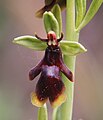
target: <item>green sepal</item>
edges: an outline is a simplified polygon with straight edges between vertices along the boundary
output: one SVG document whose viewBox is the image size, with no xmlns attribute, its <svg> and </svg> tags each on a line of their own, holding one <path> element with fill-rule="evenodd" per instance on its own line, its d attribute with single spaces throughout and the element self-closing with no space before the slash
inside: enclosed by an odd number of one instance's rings
<svg viewBox="0 0 103 120">
<path fill-rule="evenodd" d="M 22 36 L 15 38 L 14 37 L 13 43 L 15 43 L 26 47 L 34 50 L 42 51 L 46 49 L 47 45 L 46 43 L 38 39 L 34 36 L 25 35 L 27 36 Z"/>
<path fill-rule="evenodd" d="M 57 3 L 56 6 L 55 4 L 51 11 L 57 20 L 59 25 L 59 38 L 61 36 L 62 28 L 62 22 L 61 9 Z"/>
<path fill-rule="evenodd" d="M 52 12 L 45 12 L 43 15 L 43 19 L 46 32 L 48 33 L 50 31 L 54 31 L 56 34 L 57 38 L 59 38 L 59 25 L 57 20 L 53 14 Z"/>
<path fill-rule="evenodd" d="M 84 46 L 77 42 L 71 41 L 64 41 L 64 40 L 60 42 L 60 47 L 61 49 L 63 54 L 66 55 L 74 56 L 79 54 L 82 53 L 86 52 L 88 50 L 84 48 Z"/>
</svg>

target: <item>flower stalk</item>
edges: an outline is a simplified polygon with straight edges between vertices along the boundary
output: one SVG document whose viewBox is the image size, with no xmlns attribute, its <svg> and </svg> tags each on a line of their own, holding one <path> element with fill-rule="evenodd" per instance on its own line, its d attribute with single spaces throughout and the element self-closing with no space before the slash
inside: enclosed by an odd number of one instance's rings
<svg viewBox="0 0 103 120">
<path fill-rule="evenodd" d="M 67 8 L 66 13 L 66 40 L 73 41 L 78 41 L 79 39 L 79 33 L 75 31 L 75 0 L 69 0 L 69 1 L 67 0 L 66 3 L 66 10 Z M 67 80 L 64 75 L 63 78 L 64 82 L 66 86 L 67 101 L 61 106 L 61 112 L 60 110 L 61 116 L 61 120 L 72 120 L 72 112 L 73 104 L 74 88 L 74 83 L 72 83 L 68 81 Z M 73 73 L 74 75 L 75 71 L 75 62 L 76 58 L 77 57 L 73 56 L 64 55 L 64 61 L 65 63 L 70 69 Z"/>
</svg>

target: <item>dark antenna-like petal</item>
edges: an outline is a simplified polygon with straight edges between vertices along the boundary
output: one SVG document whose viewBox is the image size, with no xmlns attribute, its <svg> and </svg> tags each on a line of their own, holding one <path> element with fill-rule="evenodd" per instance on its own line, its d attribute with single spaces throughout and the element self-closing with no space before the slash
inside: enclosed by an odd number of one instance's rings
<svg viewBox="0 0 103 120">
<path fill-rule="evenodd" d="M 63 33 L 61 31 L 61 37 L 58 39 L 57 39 L 59 43 L 63 38 Z"/>
<path fill-rule="evenodd" d="M 35 37 L 40 40 L 44 42 L 47 42 L 48 40 L 49 39 L 44 39 L 40 37 L 36 34 L 35 33 Z"/>
</svg>

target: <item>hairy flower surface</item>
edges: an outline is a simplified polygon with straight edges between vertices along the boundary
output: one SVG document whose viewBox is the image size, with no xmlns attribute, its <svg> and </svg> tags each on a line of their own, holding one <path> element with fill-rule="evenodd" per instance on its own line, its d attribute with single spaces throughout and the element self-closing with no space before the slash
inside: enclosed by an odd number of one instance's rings
<svg viewBox="0 0 103 120">
<path fill-rule="evenodd" d="M 52 107 L 57 107 L 61 105 L 66 100 L 66 96 L 64 92 L 65 91 L 65 87 L 63 82 L 62 81 L 61 77 L 60 72 L 64 73 L 64 74 L 69 80 L 73 82 L 73 77 L 72 72 L 68 69 L 64 63 L 62 58 L 62 54 L 59 46 L 59 42 L 62 38 L 63 36 L 62 34 L 60 39 L 56 39 L 56 34 L 52 31 L 50 31 L 47 36 L 47 39 L 42 39 L 36 35 L 36 37 L 43 41 L 47 42 L 48 47 L 46 48 L 44 57 L 43 58 L 36 67 L 32 68 L 29 73 L 29 79 L 32 80 L 38 75 L 41 73 L 41 75 L 38 81 L 36 86 L 35 93 L 32 93 L 31 98 L 32 104 L 37 106 L 38 107 L 44 106 L 43 105 L 49 98 L 50 104 L 51 102 Z"/>
</svg>

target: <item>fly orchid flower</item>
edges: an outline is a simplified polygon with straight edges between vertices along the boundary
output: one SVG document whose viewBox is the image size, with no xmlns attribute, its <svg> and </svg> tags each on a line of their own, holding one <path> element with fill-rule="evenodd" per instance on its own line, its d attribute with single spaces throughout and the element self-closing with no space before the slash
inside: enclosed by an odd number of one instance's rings
<svg viewBox="0 0 103 120">
<path fill-rule="evenodd" d="M 63 34 L 60 35 L 62 36 L 58 39 L 57 40 L 56 34 L 52 31 L 50 31 L 47 35 L 47 39 L 43 39 L 35 35 L 35 37 L 42 41 L 46 42 L 48 46 L 47 47 L 45 51 L 45 54 L 43 58 L 38 64 L 38 65 L 30 70 L 29 75 L 29 79 L 32 80 L 38 75 L 41 73 L 41 74 L 36 86 L 35 93 L 33 92 L 31 96 L 31 98 L 32 104 L 38 107 L 42 107 L 47 100 L 49 99 L 50 102 L 53 108 L 56 107 L 60 106 L 66 100 L 65 89 L 64 83 L 62 81 L 60 73 L 61 71 L 72 83 L 73 81 L 73 77 L 72 73 L 67 67 L 64 63 L 63 61 L 62 54 L 61 50 L 59 46 L 59 41 L 61 41 L 63 37 Z"/>
<path fill-rule="evenodd" d="M 66 0 L 45 0 L 45 6 L 41 8 L 41 9 L 36 12 L 36 16 L 38 17 L 42 17 L 43 13 L 46 11 L 50 11 L 56 3 L 57 4 L 58 4 L 62 10 L 66 7 Z"/>
</svg>

